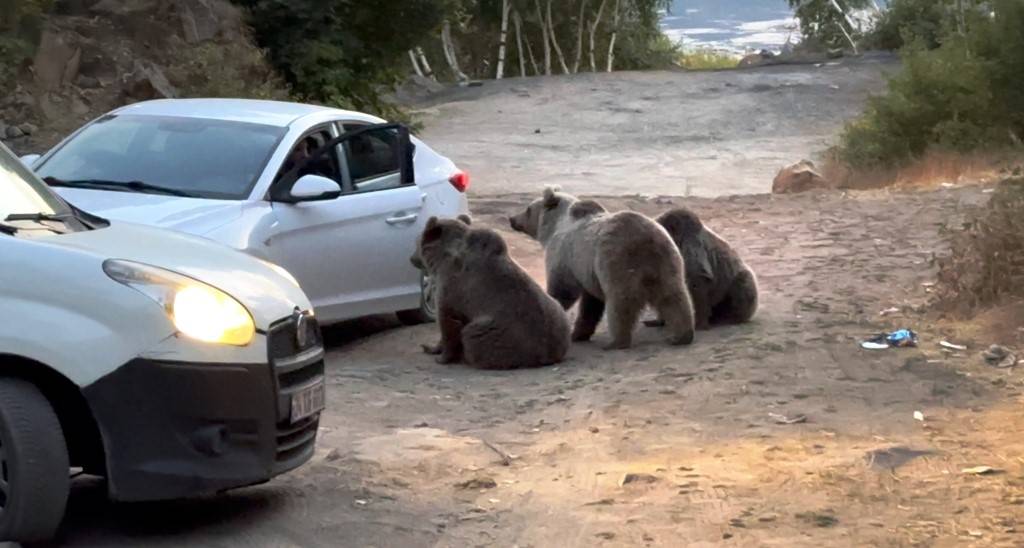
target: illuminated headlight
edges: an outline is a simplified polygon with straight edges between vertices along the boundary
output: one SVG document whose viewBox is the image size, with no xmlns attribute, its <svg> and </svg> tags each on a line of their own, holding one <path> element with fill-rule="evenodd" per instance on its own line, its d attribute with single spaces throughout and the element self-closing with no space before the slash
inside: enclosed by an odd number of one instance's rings
<svg viewBox="0 0 1024 548">
<path fill-rule="evenodd" d="M 254 336 L 255 326 L 251 315 L 237 300 L 220 290 L 197 280 L 165 269 L 123 260 L 106 260 L 102 267 L 109 277 L 148 296 L 162 306 L 179 332 L 188 337 L 205 342 L 241 346 L 249 345 Z"/>
</svg>

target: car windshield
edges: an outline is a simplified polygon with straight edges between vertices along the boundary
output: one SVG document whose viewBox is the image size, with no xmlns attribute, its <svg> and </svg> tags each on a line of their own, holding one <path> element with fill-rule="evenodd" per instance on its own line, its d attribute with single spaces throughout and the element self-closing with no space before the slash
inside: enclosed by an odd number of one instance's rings
<svg viewBox="0 0 1024 548">
<path fill-rule="evenodd" d="M 111 115 L 97 121 L 85 128 L 57 150 L 35 170 L 52 184 L 57 180 L 63 186 L 76 186 L 120 190 L 117 185 L 124 184 L 124 191 L 180 195 L 216 199 L 238 200 L 246 199 L 287 128 L 250 123 L 183 117 Z"/>
<path fill-rule="evenodd" d="M 12 215 L 24 214 L 63 215 L 69 213 L 68 207 L 41 181 L 28 170 L 13 154 L 7 147 L 0 143 L 0 222 Z"/>
</svg>

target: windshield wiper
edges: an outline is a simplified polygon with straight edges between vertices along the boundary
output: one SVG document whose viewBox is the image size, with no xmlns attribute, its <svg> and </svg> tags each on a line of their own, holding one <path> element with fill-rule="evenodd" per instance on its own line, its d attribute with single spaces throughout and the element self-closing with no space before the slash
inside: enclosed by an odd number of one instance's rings
<svg viewBox="0 0 1024 548">
<path fill-rule="evenodd" d="M 22 221 L 39 222 L 49 221 L 60 222 L 64 222 L 73 217 L 69 214 L 54 214 L 38 212 L 33 213 L 17 213 L 8 215 L 3 221 L 10 222 Z"/>
<path fill-rule="evenodd" d="M 156 193 L 182 197 L 197 198 L 197 195 L 184 191 L 140 181 L 118 181 L 95 179 L 71 180 L 64 180 L 53 177 L 45 177 L 44 180 L 50 187 L 82 188 L 143 193 Z"/>
<path fill-rule="evenodd" d="M 0 234 L 12 235 L 16 235 L 19 229 L 13 226 L 1 223 L 0 224 Z"/>
</svg>

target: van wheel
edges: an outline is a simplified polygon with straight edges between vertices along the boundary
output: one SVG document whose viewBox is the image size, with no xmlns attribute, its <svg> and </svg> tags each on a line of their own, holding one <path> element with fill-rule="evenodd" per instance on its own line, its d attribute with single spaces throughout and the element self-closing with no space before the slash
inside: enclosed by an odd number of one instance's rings
<svg viewBox="0 0 1024 548">
<path fill-rule="evenodd" d="M 421 303 L 418 309 L 401 311 L 397 312 L 397 316 L 400 322 L 406 325 L 417 325 L 436 321 L 437 314 L 436 301 L 436 287 L 432 278 L 421 272 Z"/>
<path fill-rule="evenodd" d="M 50 540 L 56 532 L 63 517 L 70 487 L 68 452 L 59 420 L 50 403 L 34 385 L 21 379 L 0 377 L 0 541 L 35 542 Z"/>
</svg>

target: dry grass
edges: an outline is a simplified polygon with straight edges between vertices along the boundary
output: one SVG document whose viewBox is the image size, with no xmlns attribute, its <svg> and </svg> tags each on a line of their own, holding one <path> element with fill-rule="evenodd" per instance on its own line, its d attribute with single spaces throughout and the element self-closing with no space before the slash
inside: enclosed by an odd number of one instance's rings
<svg viewBox="0 0 1024 548">
<path fill-rule="evenodd" d="M 1002 304 L 1007 301 L 1024 297 L 1024 207 L 1024 178 L 1018 177 L 1003 181 L 996 188 L 989 203 L 973 214 L 959 227 L 944 226 L 943 230 L 950 239 L 952 249 L 949 255 L 936 260 L 939 269 L 936 306 L 941 310 L 964 316 L 971 315 L 985 307 Z"/>
<path fill-rule="evenodd" d="M 900 167 L 888 168 L 853 168 L 839 160 L 834 153 L 828 154 L 822 166 L 822 175 L 838 188 L 867 189 L 890 187 L 911 188 L 931 188 L 945 184 L 984 184 L 999 180 L 1009 174 L 1019 174 L 1024 161 L 1024 154 L 1019 150 L 1006 150 L 991 152 L 960 153 L 936 150 L 926 153 L 923 157 Z"/>
</svg>

